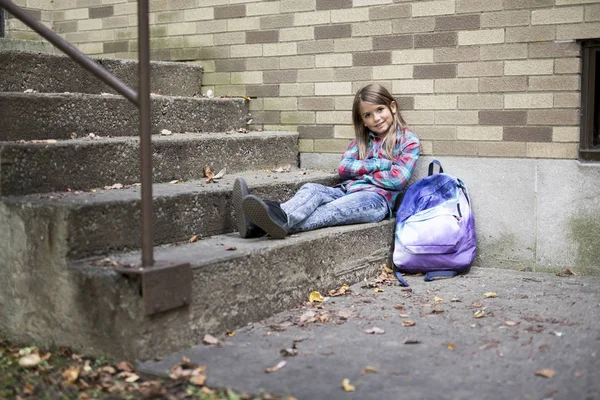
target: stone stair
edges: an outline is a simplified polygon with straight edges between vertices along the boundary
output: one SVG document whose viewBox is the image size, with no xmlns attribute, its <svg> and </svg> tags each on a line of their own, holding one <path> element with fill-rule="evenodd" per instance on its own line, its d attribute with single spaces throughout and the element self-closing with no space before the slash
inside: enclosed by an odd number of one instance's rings
<svg viewBox="0 0 600 400">
<path fill-rule="evenodd" d="M 217 335 L 271 315 L 303 301 L 311 290 L 324 291 L 345 283 L 354 283 L 369 275 L 390 256 L 393 222 L 331 228 L 289 236 L 286 240 L 242 239 L 235 232 L 231 192 L 235 177 L 244 176 L 252 193 L 283 202 L 305 182 L 337 183 L 338 177 L 330 172 L 298 169 L 298 134 L 290 132 L 247 132 L 248 100 L 243 98 L 201 98 L 202 67 L 195 65 L 161 62 L 152 64 L 154 241 L 156 264 L 190 263 L 192 271 L 192 297 L 185 306 L 147 316 L 138 278 L 121 274 L 115 267 L 140 265 L 140 201 L 137 110 L 63 55 L 0 50 L 0 252 L 0 334 L 17 342 L 67 345 L 89 353 L 129 359 L 149 359 L 199 343 L 206 333 Z M 136 62 L 122 60 L 98 60 L 126 83 L 135 86 Z M 226 169 L 224 178 L 207 184 L 202 173 L 208 164 L 215 172 Z M 173 131 L 173 135 L 161 136 L 161 129 Z"/>
</svg>

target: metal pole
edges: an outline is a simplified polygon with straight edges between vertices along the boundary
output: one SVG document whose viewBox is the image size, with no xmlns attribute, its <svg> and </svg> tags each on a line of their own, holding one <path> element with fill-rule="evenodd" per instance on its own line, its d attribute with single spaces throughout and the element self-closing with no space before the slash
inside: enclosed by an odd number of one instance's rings
<svg viewBox="0 0 600 400">
<path fill-rule="evenodd" d="M 153 207 L 152 184 L 152 147 L 150 131 L 151 122 L 150 101 L 150 78 L 149 15 L 149 0 L 138 0 L 139 74 L 140 140 L 141 195 L 142 263 L 142 267 L 150 267 L 154 264 L 153 251 Z"/>
<path fill-rule="evenodd" d="M 133 103 L 139 106 L 138 99 L 138 95 L 135 90 L 131 89 L 119 79 L 84 54 L 47 27 L 38 21 L 28 13 L 9 0 L 0 0 L 0 6 L 9 12 L 43 37 L 78 63 L 125 97 Z"/>
</svg>

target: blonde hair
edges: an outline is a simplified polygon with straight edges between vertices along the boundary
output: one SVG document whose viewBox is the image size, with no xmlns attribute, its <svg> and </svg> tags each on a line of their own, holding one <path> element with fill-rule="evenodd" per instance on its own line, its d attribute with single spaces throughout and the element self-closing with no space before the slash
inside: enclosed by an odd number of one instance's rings
<svg viewBox="0 0 600 400">
<path fill-rule="evenodd" d="M 384 139 L 384 149 L 386 154 L 389 159 L 393 159 L 393 151 L 396 144 L 397 128 L 404 129 L 407 125 L 401 114 L 395 98 L 389 92 L 386 88 L 378 84 L 369 84 L 358 91 L 355 96 L 352 111 L 352 116 L 355 132 L 356 143 L 359 151 L 359 159 L 365 159 L 368 150 L 369 130 L 364 124 L 360 112 L 360 103 L 363 102 L 373 104 L 386 106 L 394 116 L 396 129 L 390 130 Z M 394 113 L 390 105 L 395 102 L 396 104 L 396 112 Z"/>
</svg>

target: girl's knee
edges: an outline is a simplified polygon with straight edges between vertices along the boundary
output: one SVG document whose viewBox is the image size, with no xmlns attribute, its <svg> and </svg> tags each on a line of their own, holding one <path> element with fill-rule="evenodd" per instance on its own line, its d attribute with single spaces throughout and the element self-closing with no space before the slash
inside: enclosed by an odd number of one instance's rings
<svg viewBox="0 0 600 400">
<path fill-rule="evenodd" d="M 313 192 L 318 192 L 322 190 L 323 186 L 323 185 L 315 183 L 304 183 L 299 190 L 305 190 Z"/>
</svg>

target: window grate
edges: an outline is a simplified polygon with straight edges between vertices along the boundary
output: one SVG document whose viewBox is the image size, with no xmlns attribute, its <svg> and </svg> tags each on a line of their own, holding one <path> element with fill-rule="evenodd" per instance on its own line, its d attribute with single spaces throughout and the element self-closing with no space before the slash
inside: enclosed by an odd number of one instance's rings
<svg viewBox="0 0 600 400">
<path fill-rule="evenodd" d="M 581 124 L 580 147 L 579 151 L 580 159 L 590 161 L 600 161 L 600 40 L 589 40 L 582 43 L 581 108 Z"/>
</svg>

